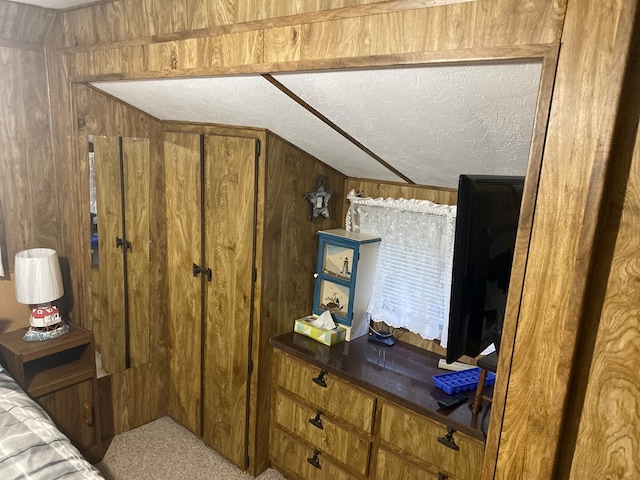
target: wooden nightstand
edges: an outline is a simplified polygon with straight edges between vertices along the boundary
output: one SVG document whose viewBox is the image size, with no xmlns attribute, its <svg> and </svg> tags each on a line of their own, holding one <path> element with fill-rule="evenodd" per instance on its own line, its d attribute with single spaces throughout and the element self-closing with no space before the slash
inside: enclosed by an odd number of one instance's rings
<svg viewBox="0 0 640 480">
<path fill-rule="evenodd" d="M 99 402 L 95 361 L 93 333 L 76 325 L 71 325 L 67 334 L 52 340 L 27 342 L 22 339 L 26 328 L 0 335 L 0 359 L 4 367 L 29 396 L 39 403 L 48 413 L 61 431 L 91 460 L 95 460 L 101 456 L 101 441 L 99 419 Z"/>
</svg>

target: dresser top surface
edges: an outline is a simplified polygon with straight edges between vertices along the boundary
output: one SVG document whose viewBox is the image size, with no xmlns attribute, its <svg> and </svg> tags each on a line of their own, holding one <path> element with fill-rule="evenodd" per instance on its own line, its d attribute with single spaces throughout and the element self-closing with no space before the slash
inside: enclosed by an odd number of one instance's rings
<svg viewBox="0 0 640 480">
<path fill-rule="evenodd" d="M 469 399 L 466 403 L 450 410 L 441 409 L 437 402 L 449 396 L 446 392 L 436 387 L 431 376 L 450 372 L 438 368 L 438 362 L 442 357 L 436 354 L 399 341 L 392 348 L 369 343 L 366 335 L 349 342 L 342 342 L 329 347 L 297 333 L 290 332 L 271 339 L 271 344 L 275 347 L 329 372 L 334 373 L 355 384 L 380 396 L 461 431 L 475 438 L 484 440 L 484 436 L 480 430 L 480 425 L 486 406 L 486 401 L 478 415 L 473 415 L 469 407 L 473 402 L 476 389 L 465 392 Z M 492 391 L 491 387 L 487 387 L 483 393 L 490 396 Z"/>
</svg>

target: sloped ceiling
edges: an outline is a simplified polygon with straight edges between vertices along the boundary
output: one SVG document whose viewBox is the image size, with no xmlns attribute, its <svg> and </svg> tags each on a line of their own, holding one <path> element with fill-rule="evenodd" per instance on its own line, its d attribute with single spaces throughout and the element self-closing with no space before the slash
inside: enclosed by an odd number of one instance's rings
<svg viewBox="0 0 640 480">
<path fill-rule="evenodd" d="M 459 173 L 524 175 L 529 153 L 541 67 L 541 62 L 513 62 L 399 67 L 390 68 L 282 73 L 266 76 L 254 75 L 93 83 L 95 87 L 162 120 L 227 124 L 268 129 L 350 177 L 403 182 L 456 188 Z"/>
</svg>

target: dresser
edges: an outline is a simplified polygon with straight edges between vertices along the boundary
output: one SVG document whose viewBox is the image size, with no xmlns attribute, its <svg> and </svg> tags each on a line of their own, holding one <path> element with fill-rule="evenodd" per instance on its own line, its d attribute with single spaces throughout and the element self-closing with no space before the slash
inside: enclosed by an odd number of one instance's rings
<svg viewBox="0 0 640 480">
<path fill-rule="evenodd" d="M 437 401 L 449 395 L 433 386 L 432 375 L 444 372 L 436 367 L 440 356 L 398 341 L 392 348 L 369 343 L 366 336 L 329 347 L 296 333 L 288 333 L 271 339 L 274 353 L 270 432 L 270 457 L 272 465 L 291 480 L 354 479 L 405 480 L 476 480 L 480 478 L 484 451 L 484 436 L 480 427 L 484 411 L 474 416 L 469 407 L 473 399 L 473 391 L 468 392 L 469 402 L 450 410 L 439 409 Z"/>
</svg>

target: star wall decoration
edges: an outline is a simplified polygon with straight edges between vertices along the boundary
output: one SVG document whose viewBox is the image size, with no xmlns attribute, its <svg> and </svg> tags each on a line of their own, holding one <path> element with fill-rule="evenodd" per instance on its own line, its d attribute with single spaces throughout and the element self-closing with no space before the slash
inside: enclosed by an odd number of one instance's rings
<svg viewBox="0 0 640 480">
<path fill-rule="evenodd" d="M 321 215 L 326 218 L 329 218 L 328 203 L 332 192 L 325 190 L 322 176 L 319 176 L 316 183 L 315 191 L 304 195 L 306 199 L 310 202 L 312 207 L 311 218 L 312 222 L 316 218 Z"/>
</svg>

